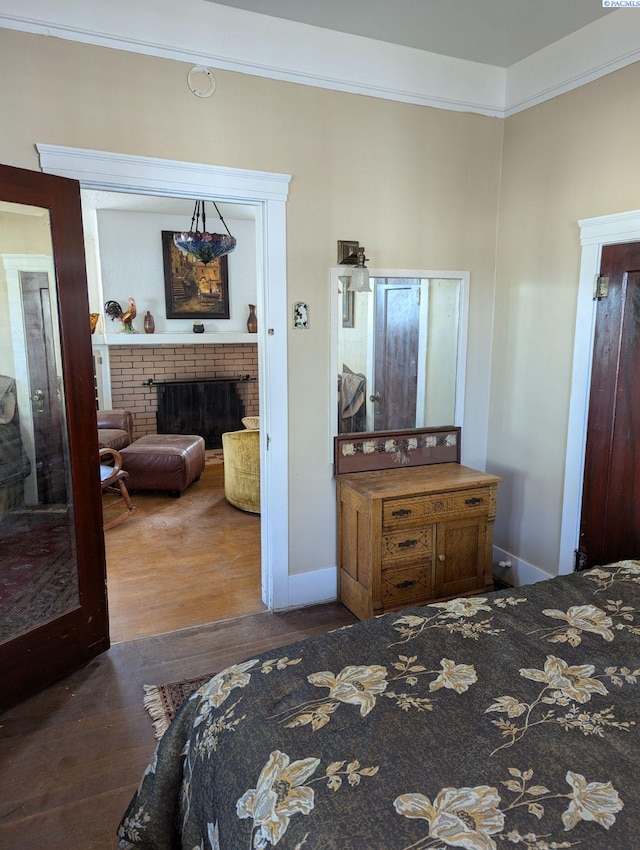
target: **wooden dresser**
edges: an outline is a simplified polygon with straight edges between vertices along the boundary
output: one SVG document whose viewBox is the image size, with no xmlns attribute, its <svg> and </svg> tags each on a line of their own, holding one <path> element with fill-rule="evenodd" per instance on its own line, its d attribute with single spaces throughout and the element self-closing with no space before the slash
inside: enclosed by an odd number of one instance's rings
<svg viewBox="0 0 640 850">
<path fill-rule="evenodd" d="M 361 619 L 410 606 L 493 590 L 491 559 L 498 477 L 454 463 L 441 463 L 430 465 L 337 475 L 338 522 L 339 597 L 341 602 Z"/>
</svg>

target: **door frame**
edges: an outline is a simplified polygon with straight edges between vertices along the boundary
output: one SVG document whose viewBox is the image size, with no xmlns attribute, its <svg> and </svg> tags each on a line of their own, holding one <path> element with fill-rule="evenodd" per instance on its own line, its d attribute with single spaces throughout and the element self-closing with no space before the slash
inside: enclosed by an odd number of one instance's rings
<svg viewBox="0 0 640 850">
<path fill-rule="evenodd" d="M 258 329 L 259 406 L 260 410 L 262 602 L 271 610 L 282 610 L 290 607 L 289 568 L 288 420 L 286 233 L 286 205 L 290 175 L 246 170 L 194 163 L 51 145 L 36 144 L 43 172 L 79 180 L 81 188 L 179 198 L 249 203 L 256 207 L 257 265 L 257 302 L 262 319 Z"/>
<path fill-rule="evenodd" d="M 633 242 L 640 242 L 640 209 L 621 213 L 579 220 L 580 238 L 582 249 L 577 305 L 570 401 L 568 421 L 558 574 L 567 574 L 573 572 L 575 564 L 575 551 L 578 547 L 579 539 L 591 375 L 595 332 L 596 302 L 594 298 L 595 281 L 599 273 L 603 246 Z"/>
</svg>

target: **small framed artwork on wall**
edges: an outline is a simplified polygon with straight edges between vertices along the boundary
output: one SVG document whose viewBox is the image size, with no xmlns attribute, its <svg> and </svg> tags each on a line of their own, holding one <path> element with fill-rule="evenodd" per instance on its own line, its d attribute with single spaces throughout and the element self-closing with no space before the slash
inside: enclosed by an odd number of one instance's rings
<svg viewBox="0 0 640 850">
<path fill-rule="evenodd" d="M 301 301 L 293 303 L 292 316 L 292 324 L 294 329 L 308 329 L 309 325 L 309 309 L 306 303 Z"/>
<path fill-rule="evenodd" d="M 228 259 L 225 255 L 205 264 L 190 255 L 185 255 L 174 244 L 172 231 L 162 231 L 162 235 L 165 287 L 166 315 L 168 319 L 230 319 L 228 273 Z"/>
</svg>

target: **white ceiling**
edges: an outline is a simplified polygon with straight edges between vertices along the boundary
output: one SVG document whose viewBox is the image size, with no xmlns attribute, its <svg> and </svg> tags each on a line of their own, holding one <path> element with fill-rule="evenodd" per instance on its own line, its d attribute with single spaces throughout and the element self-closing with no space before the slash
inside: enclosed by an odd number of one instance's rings
<svg viewBox="0 0 640 850">
<path fill-rule="evenodd" d="M 502 67 L 508 67 L 604 16 L 620 10 L 603 8 L 602 0 L 209 0 L 218 4 L 249 11 L 440 54 Z"/>
</svg>

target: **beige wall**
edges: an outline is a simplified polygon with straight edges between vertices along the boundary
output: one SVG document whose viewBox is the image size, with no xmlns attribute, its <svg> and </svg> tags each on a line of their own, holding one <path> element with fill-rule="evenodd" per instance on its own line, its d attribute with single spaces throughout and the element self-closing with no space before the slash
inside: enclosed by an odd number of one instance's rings
<svg viewBox="0 0 640 850">
<path fill-rule="evenodd" d="M 217 90 L 210 100 L 192 96 L 185 81 L 190 65 L 0 29 L 0 114 L 4 116 L 0 161 L 37 170 L 39 164 L 34 144 L 40 142 L 292 174 L 287 214 L 288 303 L 301 299 L 310 305 L 311 325 L 309 331 L 289 333 L 290 417 L 290 573 L 335 566 L 335 502 L 329 452 L 329 267 L 335 264 L 337 239 L 359 239 L 374 266 L 470 270 L 471 283 L 466 446 L 472 456 L 482 462 L 486 441 L 497 206 L 503 123 L 496 119 L 391 102 L 216 70 Z"/>
<path fill-rule="evenodd" d="M 488 452 L 489 469 L 503 475 L 495 539 L 503 549 L 550 573 L 557 573 L 569 402 L 580 257 L 578 219 L 635 209 L 640 206 L 637 154 L 640 142 L 640 64 L 636 64 L 506 120 L 501 193 Z"/>
</svg>

